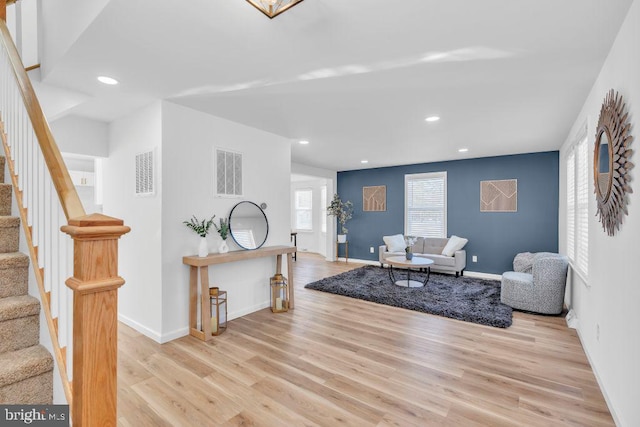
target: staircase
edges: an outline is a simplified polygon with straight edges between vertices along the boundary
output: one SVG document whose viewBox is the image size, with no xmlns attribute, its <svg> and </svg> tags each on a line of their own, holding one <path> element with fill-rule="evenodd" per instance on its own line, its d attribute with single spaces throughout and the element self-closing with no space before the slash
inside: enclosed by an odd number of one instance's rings
<svg viewBox="0 0 640 427">
<path fill-rule="evenodd" d="M 29 256 L 19 252 L 20 218 L 11 216 L 13 198 L 11 184 L 4 183 L 5 170 L 5 157 L 0 156 L 0 404 L 51 404 L 53 399 L 53 360 L 51 354 L 39 344 L 40 332 L 40 304 L 38 299 L 28 295 L 28 280 Z"/>
</svg>

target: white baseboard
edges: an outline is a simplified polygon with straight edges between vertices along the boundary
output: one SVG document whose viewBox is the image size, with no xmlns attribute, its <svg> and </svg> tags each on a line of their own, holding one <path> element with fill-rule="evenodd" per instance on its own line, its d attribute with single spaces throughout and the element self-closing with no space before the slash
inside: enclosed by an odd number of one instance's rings
<svg viewBox="0 0 640 427">
<path fill-rule="evenodd" d="M 602 381 L 600 376 L 584 343 L 579 326 L 576 330 L 582 347 L 584 351 L 598 384 L 613 419 L 616 426 L 622 426 L 623 424 L 618 416 L 614 410 L 611 400 L 608 395 Z M 575 316 L 576 322 L 578 321 L 577 315 Z"/>
<path fill-rule="evenodd" d="M 161 334 L 133 320 L 128 317 L 118 313 L 118 320 L 146 336 L 161 344 L 180 338 L 189 334 L 189 327 L 187 326 L 183 327 L 167 333 Z M 270 301 L 266 301 L 250 307 L 230 313 L 228 315 L 228 320 L 232 320 L 265 308 L 270 307 Z"/>
<path fill-rule="evenodd" d="M 359 259 L 349 258 L 347 263 L 350 262 L 361 264 L 374 265 L 380 266 L 380 262 L 376 260 L 365 260 Z M 337 261 L 341 261 L 344 262 L 347 260 L 343 257 L 339 257 L 341 258 L 337 258 Z"/>
<path fill-rule="evenodd" d="M 232 312 L 233 313 L 228 313 L 228 319 L 231 320 L 238 318 L 262 309 L 270 307 L 270 301 L 266 301 L 244 309 Z"/>
<path fill-rule="evenodd" d="M 492 280 L 496 280 L 500 281 L 503 275 L 497 274 L 478 272 L 468 271 L 464 270 L 464 276 L 478 278 Z"/>
<path fill-rule="evenodd" d="M 161 334 L 133 320 L 128 317 L 118 313 L 118 320 L 123 323 L 159 343 L 162 343 L 162 339 Z"/>
</svg>

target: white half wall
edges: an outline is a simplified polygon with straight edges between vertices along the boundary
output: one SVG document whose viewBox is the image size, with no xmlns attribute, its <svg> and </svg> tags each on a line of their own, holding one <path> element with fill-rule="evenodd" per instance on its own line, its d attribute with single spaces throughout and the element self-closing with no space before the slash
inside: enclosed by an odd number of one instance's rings
<svg viewBox="0 0 640 427">
<path fill-rule="evenodd" d="M 245 200 L 268 206 L 265 212 L 269 222 L 269 233 L 266 246 L 289 245 L 291 228 L 290 205 L 291 144 L 288 139 L 226 120 L 166 101 L 162 105 L 163 173 L 162 224 L 162 300 L 163 341 L 188 334 L 189 304 L 189 268 L 181 262 L 183 256 L 196 254 L 199 237 L 181 223 L 195 214 L 199 219 L 216 215 L 216 219 L 227 218 L 234 204 Z M 231 319 L 268 306 L 269 302 L 269 279 L 275 272 L 275 258 L 262 258 L 209 267 L 210 284 L 228 291 L 228 312 Z M 213 154 L 214 146 L 243 153 L 243 186 L 244 194 L 242 198 L 222 198 L 214 196 L 214 171 Z M 217 252 L 219 235 L 214 231 L 208 237 L 210 252 Z M 230 251 L 239 249 L 229 237 Z"/>
<path fill-rule="evenodd" d="M 629 195 L 629 215 L 624 217 L 622 225 L 614 237 L 608 236 L 597 219 L 593 180 L 590 173 L 589 206 L 589 272 L 587 284 L 575 274 L 570 275 L 568 304 L 575 312 L 579 320 L 578 331 L 582 342 L 618 426 L 640 426 L 640 363 L 640 335 L 637 330 L 640 325 L 640 290 L 637 267 L 638 257 L 638 237 L 640 233 L 640 184 L 637 165 L 632 174 L 631 185 L 635 193 Z M 565 161 L 569 146 L 584 123 L 588 123 L 588 139 L 592 153 L 601 104 L 610 88 L 617 91 L 624 97 L 632 126 L 631 131 L 635 138 L 631 147 L 634 151 L 632 163 L 639 164 L 640 118 L 640 2 L 636 1 L 632 5 L 599 75 L 561 150 L 560 199 L 560 251 L 566 254 L 566 168 Z M 594 158 L 591 154 L 589 172 Z"/>
<path fill-rule="evenodd" d="M 109 125 L 104 122 L 78 116 L 66 116 L 50 123 L 51 130 L 61 152 L 65 153 L 78 154 L 99 157 L 109 157 Z"/>
<path fill-rule="evenodd" d="M 162 288 L 161 263 L 162 231 L 161 225 L 162 213 L 161 197 L 162 193 L 161 171 L 162 163 L 162 146 L 161 103 L 156 102 L 136 112 L 111 123 L 109 143 L 110 150 L 108 158 L 103 162 L 104 174 L 103 207 L 106 215 L 123 219 L 125 224 L 131 227 L 131 232 L 123 236 L 119 242 L 119 274 L 127 282 L 120 288 L 118 311 L 121 320 L 158 341 L 162 331 Z M 156 149 L 156 192 L 154 196 L 146 197 L 135 197 L 135 154 Z"/>
</svg>

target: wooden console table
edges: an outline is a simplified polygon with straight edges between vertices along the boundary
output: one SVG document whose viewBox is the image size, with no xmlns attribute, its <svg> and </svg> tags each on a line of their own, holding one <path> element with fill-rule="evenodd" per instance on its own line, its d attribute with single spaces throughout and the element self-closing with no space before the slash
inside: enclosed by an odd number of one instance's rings
<svg viewBox="0 0 640 427">
<path fill-rule="evenodd" d="M 270 247 L 264 247 L 254 250 L 233 251 L 222 254 L 210 254 L 206 257 L 190 256 L 183 257 L 183 263 L 190 266 L 190 292 L 189 296 L 190 314 L 189 323 L 191 335 L 205 341 L 212 339 L 210 322 L 211 316 L 211 307 L 209 299 L 209 266 L 264 257 L 276 256 L 276 273 L 282 273 L 282 255 L 287 254 L 289 308 L 294 309 L 294 283 L 293 276 L 292 255 L 298 249 L 294 246 L 274 246 Z M 198 272 L 200 272 L 200 291 L 201 329 L 197 329 L 198 279 Z M 267 286 L 270 286 L 267 279 Z"/>
</svg>

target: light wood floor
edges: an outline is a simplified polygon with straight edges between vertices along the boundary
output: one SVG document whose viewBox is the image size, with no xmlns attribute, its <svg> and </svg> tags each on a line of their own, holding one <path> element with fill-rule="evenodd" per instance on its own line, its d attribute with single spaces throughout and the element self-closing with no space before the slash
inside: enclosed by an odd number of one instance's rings
<svg viewBox="0 0 640 427">
<path fill-rule="evenodd" d="M 296 265 L 296 310 L 275 315 L 266 309 L 230 322 L 227 332 L 207 344 L 188 336 L 161 346 L 121 323 L 119 338 L 119 375 L 118 415 L 120 426 L 224 426 L 253 425 L 276 426 L 315 425 L 389 426 L 436 425 L 477 426 L 523 425 L 530 426 L 571 425 L 594 426 L 614 424 L 575 331 L 567 328 L 563 318 L 514 313 L 514 325 L 506 330 L 478 325 L 304 289 L 305 283 L 355 268 L 358 264 L 328 263 L 318 256 L 299 253 Z"/>
</svg>

